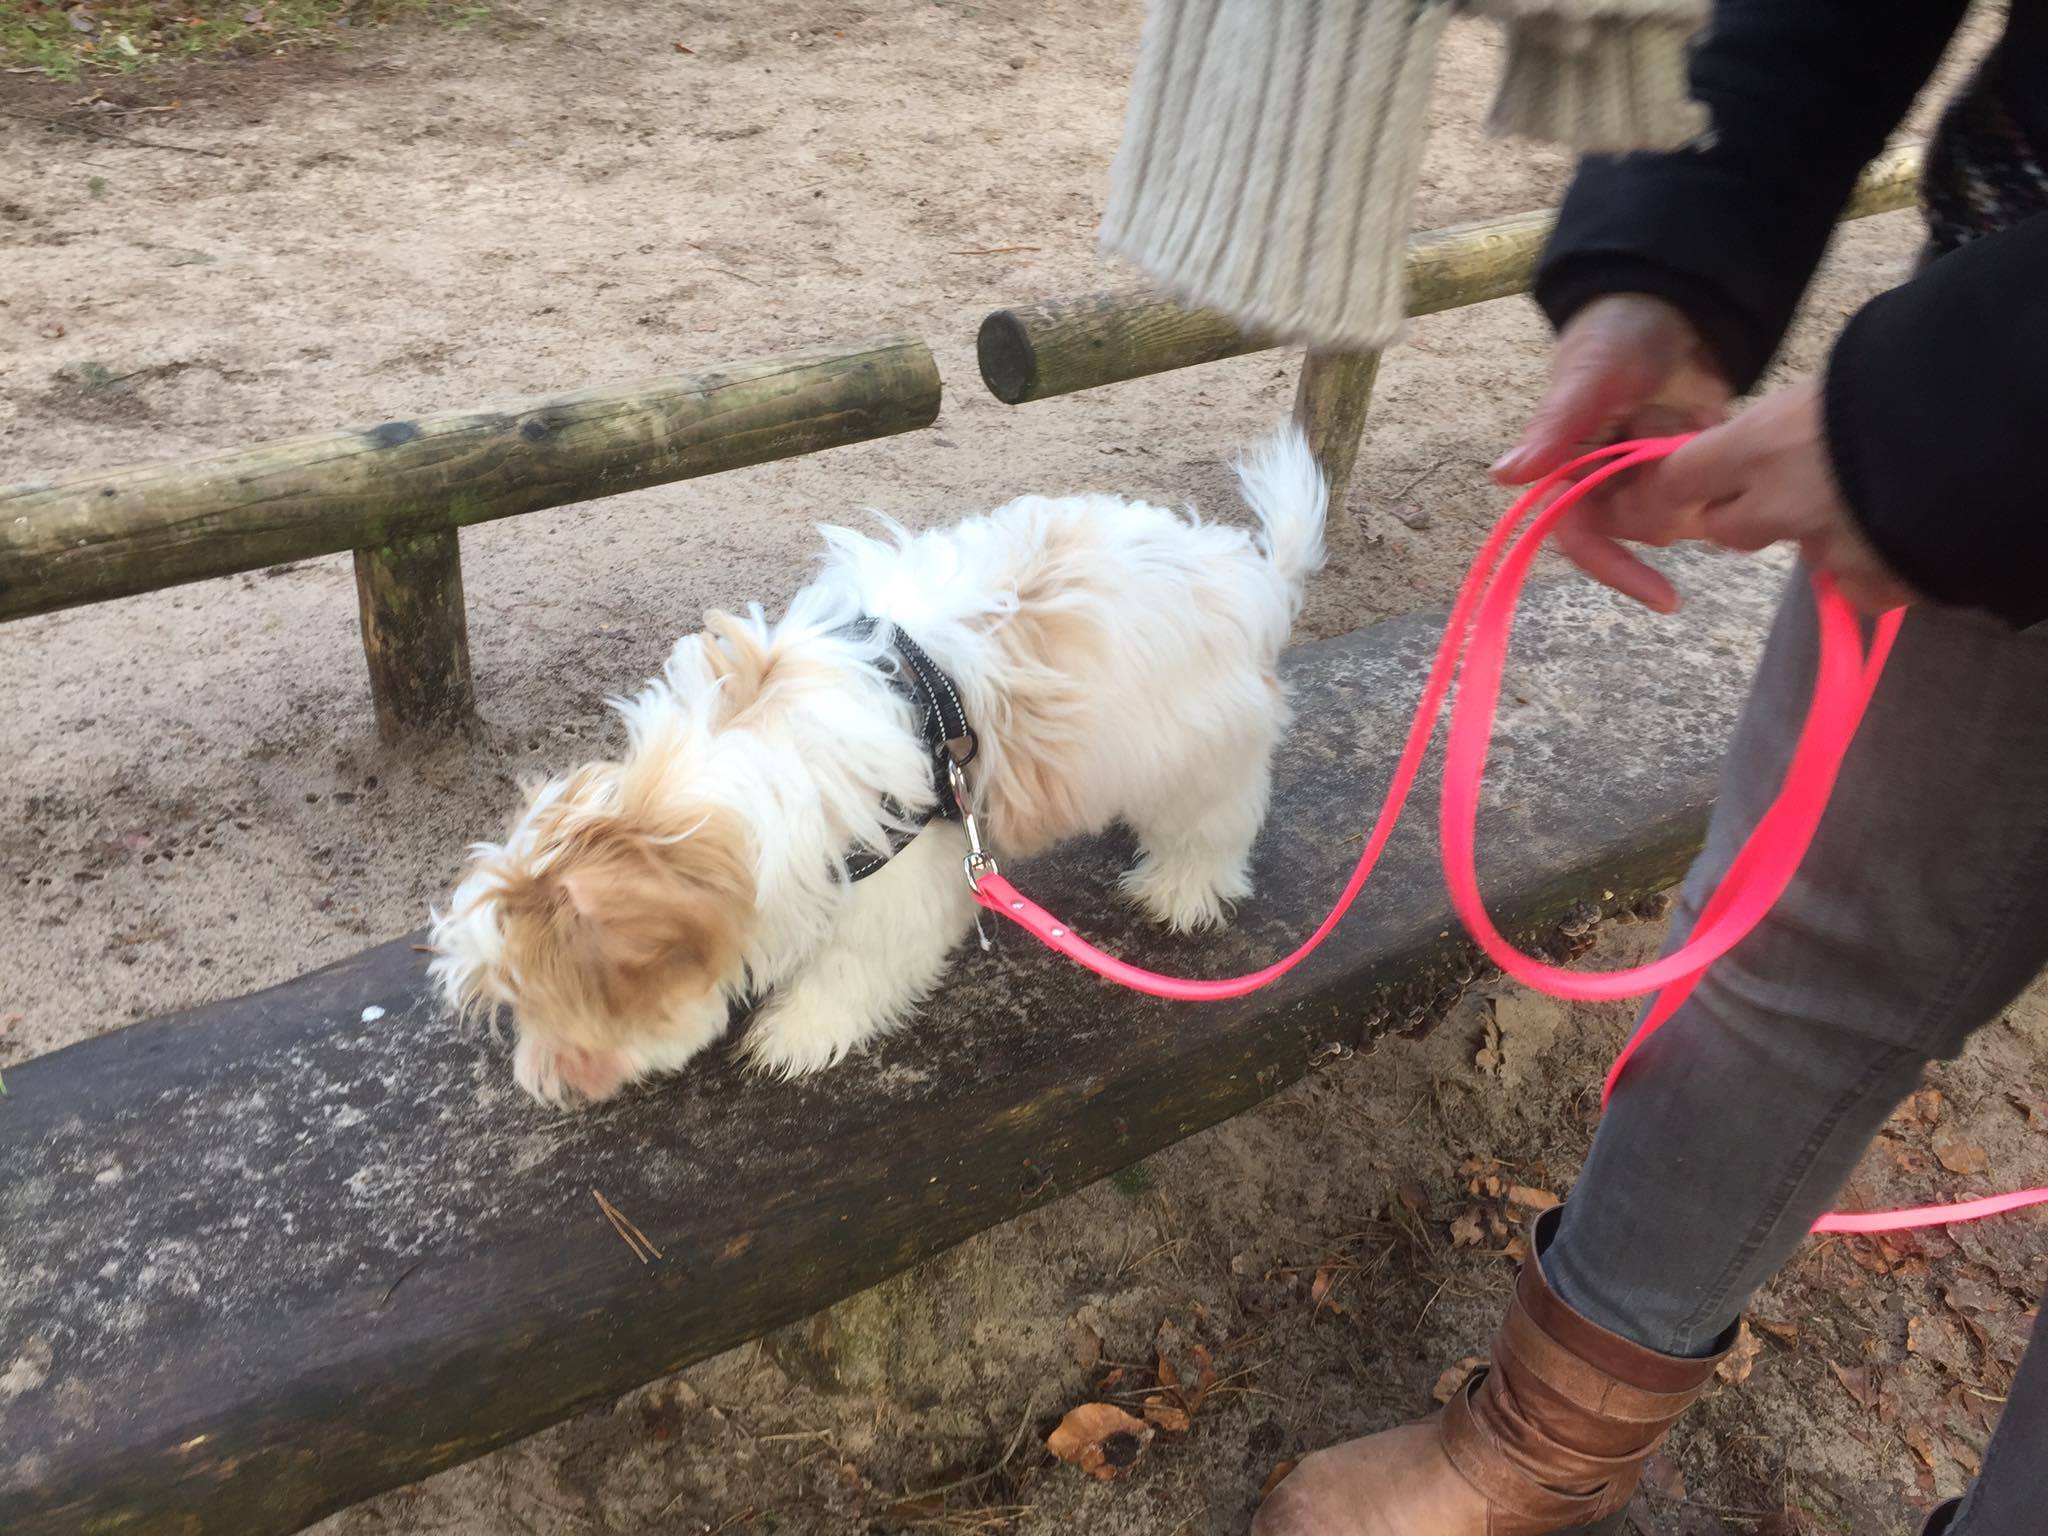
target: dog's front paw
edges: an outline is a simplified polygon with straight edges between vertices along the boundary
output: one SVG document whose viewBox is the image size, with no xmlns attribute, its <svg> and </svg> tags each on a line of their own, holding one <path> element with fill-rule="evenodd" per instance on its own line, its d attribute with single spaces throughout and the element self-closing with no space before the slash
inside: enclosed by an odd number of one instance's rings
<svg viewBox="0 0 2048 1536">
<path fill-rule="evenodd" d="M 1251 895 L 1250 879 L 1241 867 L 1223 870 L 1147 853 L 1119 879 L 1123 892 L 1157 921 L 1178 933 L 1192 933 L 1227 925 L 1233 903 Z"/>
<path fill-rule="evenodd" d="M 799 989 L 788 995 L 774 997 L 755 1018 L 739 1048 L 750 1064 L 779 1078 L 789 1079 L 833 1066 L 877 1031 L 861 1024 L 843 1005 L 835 1005 L 811 989 Z"/>
</svg>

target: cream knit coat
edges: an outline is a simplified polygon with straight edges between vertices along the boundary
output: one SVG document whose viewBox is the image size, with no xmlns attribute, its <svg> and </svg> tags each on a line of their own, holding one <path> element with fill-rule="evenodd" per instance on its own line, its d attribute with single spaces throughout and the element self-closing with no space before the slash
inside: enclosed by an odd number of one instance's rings
<svg viewBox="0 0 2048 1536">
<path fill-rule="evenodd" d="M 1437 41 L 1456 6 L 1452 0 L 1151 0 L 1102 233 L 1104 248 L 1135 262 L 1164 288 L 1265 334 L 1334 349 L 1367 350 L 1386 345 L 1403 321 L 1402 256 L 1424 140 Z M 1705 19 L 1707 0 L 1467 0 L 1467 7 L 1502 23 L 1507 59 L 1488 127 L 1582 150 L 1676 148 L 1708 127 L 1685 82 L 1685 49 Z"/>
</svg>

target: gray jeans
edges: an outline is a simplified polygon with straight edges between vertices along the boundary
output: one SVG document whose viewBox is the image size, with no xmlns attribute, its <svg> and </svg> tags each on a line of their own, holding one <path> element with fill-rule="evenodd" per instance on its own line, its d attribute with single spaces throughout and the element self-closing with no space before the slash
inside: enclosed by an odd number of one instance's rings
<svg viewBox="0 0 2048 1536">
<path fill-rule="evenodd" d="M 1690 1000 L 1636 1058 L 1617 1089 L 1543 1266 L 1556 1291 L 1589 1318 L 1665 1354 L 1708 1354 L 1834 1201 L 1868 1143 L 1931 1059 L 1954 1056 L 1975 1028 L 1997 1017 L 2048 963 L 2048 627 L 2016 634 L 1978 616 L 1924 609 L 1909 615 L 1806 862 L 1764 924 L 1710 970 Z M 1675 927 L 1684 933 L 1780 783 L 1809 696 L 1818 638 L 1804 576 L 1787 592 L 1733 744 L 1705 848 L 1685 882 Z M 1951 1531 L 1960 1536 L 2016 1536 L 2041 1530 L 2048 1501 L 2048 1344 L 2028 1353 L 1970 1499 Z"/>
</svg>

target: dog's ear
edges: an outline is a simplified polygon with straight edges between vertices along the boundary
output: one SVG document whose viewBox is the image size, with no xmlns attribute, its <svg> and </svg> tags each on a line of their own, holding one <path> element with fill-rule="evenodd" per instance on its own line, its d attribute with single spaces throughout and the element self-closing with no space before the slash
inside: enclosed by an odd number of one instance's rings
<svg viewBox="0 0 2048 1536">
<path fill-rule="evenodd" d="M 566 834 L 554 858 L 506 906 L 507 961 L 522 978 L 522 993 L 558 1017 L 572 1018 L 586 1026 L 641 1026 L 672 1006 L 678 993 L 708 990 L 736 969 L 752 926 L 755 891 L 744 828 L 732 812 L 717 806 L 660 812 L 630 805 L 584 819 Z"/>
</svg>

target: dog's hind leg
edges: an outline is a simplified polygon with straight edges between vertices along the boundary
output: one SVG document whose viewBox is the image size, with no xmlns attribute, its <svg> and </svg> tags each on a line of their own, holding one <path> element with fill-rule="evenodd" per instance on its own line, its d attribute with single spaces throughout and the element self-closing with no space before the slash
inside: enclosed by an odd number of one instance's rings
<svg viewBox="0 0 2048 1536">
<path fill-rule="evenodd" d="M 941 978 L 949 955 L 973 925 L 975 906 L 961 863 L 967 849 L 962 831 L 952 823 L 934 822 L 877 873 L 853 886 L 830 938 L 798 973 L 777 987 L 749 1029 L 740 1049 L 757 1067 L 791 1078 L 827 1067 L 870 1040 L 900 1024 Z"/>
<path fill-rule="evenodd" d="M 1142 849 L 1137 863 L 1120 878 L 1123 891 L 1155 919 L 1175 931 L 1190 932 L 1226 924 L 1232 904 L 1251 894 L 1250 854 L 1267 809 L 1270 792 L 1270 743 L 1243 743 L 1237 751 L 1219 750 L 1125 818 L 1138 836 Z"/>
</svg>

